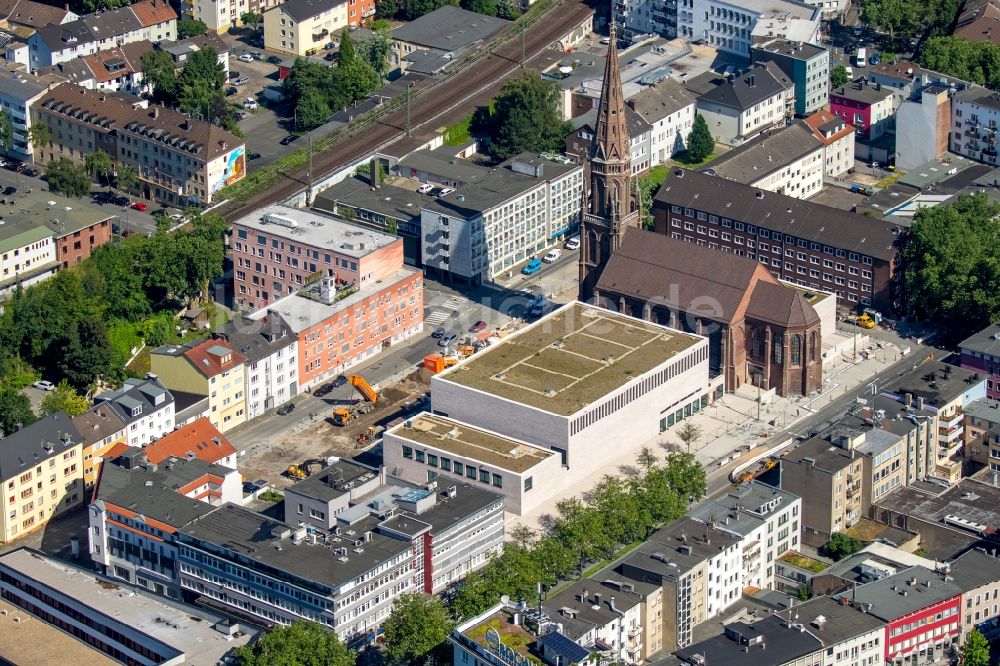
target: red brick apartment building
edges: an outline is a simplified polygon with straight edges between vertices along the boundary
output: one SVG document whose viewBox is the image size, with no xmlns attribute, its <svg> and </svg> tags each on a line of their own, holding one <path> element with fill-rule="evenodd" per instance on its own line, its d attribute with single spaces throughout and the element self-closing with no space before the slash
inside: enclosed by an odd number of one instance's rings
<svg viewBox="0 0 1000 666">
<path fill-rule="evenodd" d="M 655 231 L 688 242 L 759 261 L 780 279 L 807 287 L 835 293 L 839 301 L 849 307 L 872 306 L 887 312 L 894 310 L 893 280 L 898 260 L 900 225 L 786 196 L 699 172 L 675 169 L 654 198 Z"/>
</svg>

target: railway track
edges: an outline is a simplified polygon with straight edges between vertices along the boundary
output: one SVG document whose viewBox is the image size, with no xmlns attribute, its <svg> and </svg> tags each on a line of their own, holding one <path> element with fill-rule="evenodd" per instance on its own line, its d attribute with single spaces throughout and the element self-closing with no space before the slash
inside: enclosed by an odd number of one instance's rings
<svg viewBox="0 0 1000 666">
<path fill-rule="evenodd" d="M 503 82 L 520 69 L 521 47 L 520 33 L 514 33 L 509 39 L 466 68 L 446 79 L 421 82 L 426 89 L 413 97 L 410 110 L 411 130 L 450 116 L 463 117 L 490 99 Z M 349 165 L 365 155 L 384 148 L 405 137 L 406 111 L 400 109 L 344 137 L 329 147 L 313 154 L 313 172 L 321 177 Z M 595 0 L 563 0 L 524 31 L 525 66 L 594 10 Z M 301 168 L 282 173 L 275 185 L 241 202 L 232 202 L 216 211 L 231 221 L 269 204 L 288 199 L 308 185 L 307 169 Z"/>
</svg>

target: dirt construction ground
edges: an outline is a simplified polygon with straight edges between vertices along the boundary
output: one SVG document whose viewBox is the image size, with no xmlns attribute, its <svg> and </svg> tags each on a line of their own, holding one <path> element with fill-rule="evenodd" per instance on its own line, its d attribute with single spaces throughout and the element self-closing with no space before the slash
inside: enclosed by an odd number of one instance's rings
<svg viewBox="0 0 1000 666">
<path fill-rule="evenodd" d="M 357 440 L 358 435 L 365 432 L 371 424 L 386 427 L 388 423 L 404 415 L 418 397 L 429 390 L 428 383 L 421 381 L 418 373 L 400 382 L 384 389 L 375 410 L 358 418 L 345 427 L 335 426 L 330 419 L 333 409 L 347 403 L 333 400 L 322 414 L 317 414 L 301 428 L 255 443 L 240 462 L 240 470 L 248 480 L 264 479 L 278 491 L 296 482 L 287 476 L 286 471 L 290 465 L 299 464 L 308 459 L 324 459 L 330 456 L 348 458 L 357 456 L 373 446 L 374 441 L 359 447 Z"/>
</svg>

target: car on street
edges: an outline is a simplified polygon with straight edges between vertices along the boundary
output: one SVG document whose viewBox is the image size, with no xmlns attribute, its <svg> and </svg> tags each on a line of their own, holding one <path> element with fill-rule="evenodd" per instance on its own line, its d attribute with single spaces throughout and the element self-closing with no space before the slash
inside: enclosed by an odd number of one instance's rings
<svg viewBox="0 0 1000 666">
<path fill-rule="evenodd" d="M 6 168 L 19 173 L 24 171 L 26 165 L 22 162 L 18 161 L 10 161 L 6 164 Z"/>
<path fill-rule="evenodd" d="M 146 212 L 149 208 L 147 204 L 141 201 L 137 201 L 131 205 L 131 208 L 136 210 L 140 212 Z"/>
<path fill-rule="evenodd" d="M 445 329 L 442 327 L 438 327 L 432 332 L 431 337 L 437 339 L 442 338 L 445 334 Z"/>
<path fill-rule="evenodd" d="M 610 37 L 605 37 L 600 40 L 600 44 L 605 45 L 610 45 Z"/>
<path fill-rule="evenodd" d="M 249 110 L 255 110 L 259 108 L 258 102 L 252 97 L 247 97 L 244 103 L 244 107 Z"/>
<path fill-rule="evenodd" d="M 248 63 L 253 62 L 254 58 L 253 55 L 249 54 L 250 53 L 247 53 L 240 55 L 238 59 L 239 61 Z"/>
<path fill-rule="evenodd" d="M 327 395 L 333 388 L 332 383 L 327 383 L 318 387 L 313 390 L 313 395 L 317 397 L 321 397 Z"/>
<path fill-rule="evenodd" d="M 329 52 L 324 55 L 324 60 L 332 62 L 338 60 L 339 56 L 338 52 Z"/>
<path fill-rule="evenodd" d="M 487 324 L 485 321 L 479 320 L 469 327 L 469 332 L 473 333 L 477 333 L 482 331 L 487 328 Z"/>
<path fill-rule="evenodd" d="M 565 249 L 570 250 L 577 250 L 580 246 L 580 240 L 579 236 L 575 236 L 568 239 L 564 245 Z"/>
<path fill-rule="evenodd" d="M 36 177 L 40 175 L 40 171 L 33 167 L 27 167 L 22 172 L 25 176 L 32 177 Z"/>
<path fill-rule="evenodd" d="M 295 141 L 298 138 L 294 135 L 287 135 L 287 136 L 283 138 L 280 142 L 281 145 L 288 145 Z"/>
<path fill-rule="evenodd" d="M 261 154 L 258 152 L 250 152 L 247 156 L 248 161 L 249 160 L 256 160 L 261 158 Z"/>
<path fill-rule="evenodd" d="M 281 64 L 282 60 L 279 56 L 272 55 L 267 57 L 266 61 L 270 64 L 278 65 Z"/>
<path fill-rule="evenodd" d="M 14 194 L 17 192 L 17 188 L 13 186 L 8 186 L 4 189 L 3 193 L 4 195 L 9 196 Z"/>
<path fill-rule="evenodd" d="M 262 61 L 264 58 L 263 53 L 259 52 L 260 51 L 255 51 L 250 54 L 253 59 L 255 60 Z"/>
<path fill-rule="evenodd" d="M 438 347 L 447 347 L 453 343 L 457 338 L 457 334 L 451 333 L 453 334 L 448 334 L 440 338 L 438 342 Z"/>
<path fill-rule="evenodd" d="M 249 78 L 244 76 L 236 79 L 232 82 L 237 86 L 239 86 L 244 85 L 249 83 Z"/>
<path fill-rule="evenodd" d="M 876 53 L 872 53 L 869 60 L 869 64 L 873 66 L 876 65 L 880 64 L 880 54 Z"/>
<path fill-rule="evenodd" d="M 342 374 L 337 376 L 331 383 L 334 388 L 336 388 L 345 385 L 348 381 L 345 375 Z"/>
<path fill-rule="evenodd" d="M 553 249 L 546 254 L 543 258 L 543 262 L 547 263 L 551 263 L 559 259 L 561 255 L 561 249 Z"/>
<path fill-rule="evenodd" d="M 45 391 L 49 391 L 54 390 L 55 386 L 53 383 L 47 380 L 39 380 L 31 384 L 34 388 Z"/>
<path fill-rule="evenodd" d="M 294 411 L 295 407 L 294 403 L 289 402 L 282 406 L 277 410 L 277 414 L 281 416 L 287 415 Z"/>
<path fill-rule="evenodd" d="M 540 271 L 543 265 L 541 260 L 537 258 L 534 258 L 526 264 L 521 270 L 521 273 L 525 275 L 532 275 Z"/>
</svg>

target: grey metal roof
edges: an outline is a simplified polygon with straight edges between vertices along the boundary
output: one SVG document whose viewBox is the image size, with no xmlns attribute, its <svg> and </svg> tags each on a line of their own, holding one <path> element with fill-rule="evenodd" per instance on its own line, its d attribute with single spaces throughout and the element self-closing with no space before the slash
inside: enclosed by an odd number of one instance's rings
<svg viewBox="0 0 1000 666">
<path fill-rule="evenodd" d="M 772 53 L 794 59 L 807 61 L 828 51 L 826 49 L 814 44 L 784 39 L 774 39 L 751 47 L 751 55 L 754 60 L 764 59 L 768 53 Z"/>
<path fill-rule="evenodd" d="M 797 122 L 773 132 L 763 134 L 758 138 L 722 155 L 705 168 L 705 172 L 745 184 L 756 182 L 768 175 L 780 171 L 811 153 L 822 149 L 823 145 L 808 126 L 801 122 Z"/>
<path fill-rule="evenodd" d="M 336 499 L 351 492 L 351 488 L 346 488 L 344 484 L 352 484 L 365 475 L 377 475 L 378 471 L 367 466 L 348 460 L 340 460 L 328 466 L 321 471 L 287 488 L 285 492 L 299 495 L 308 498 L 326 502 Z"/>
<path fill-rule="evenodd" d="M 782 459 L 782 463 L 804 463 L 807 458 L 814 462 L 813 467 L 819 470 L 832 474 L 849 466 L 853 459 L 851 451 L 835 445 L 826 439 L 814 437 L 803 442 Z"/>
<path fill-rule="evenodd" d="M 782 93 L 791 88 L 793 84 L 781 70 L 772 62 L 755 65 L 744 74 L 729 81 L 725 81 L 699 96 L 699 102 L 712 103 L 742 111 Z"/>
<path fill-rule="evenodd" d="M 974 86 L 959 92 L 956 97 L 961 101 L 977 105 L 996 110 L 1000 110 L 1000 94 L 978 86 Z"/>
<path fill-rule="evenodd" d="M 882 391 L 902 396 L 906 393 L 912 394 L 914 403 L 918 397 L 924 399 L 926 405 L 937 407 L 953 402 L 980 384 L 985 384 L 986 378 L 977 373 L 941 361 L 933 360 L 918 365 L 908 373 L 891 379 L 879 387 Z"/>
<path fill-rule="evenodd" d="M 378 190 L 372 191 L 370 182 L 365 178 L 356 177 L 346 179 L 324 190 L 316 196 L 313 206 L 325 212 L 333 212 L 339 203 L 352 208 L 365 210 L 393 217 L 402 220 L 412 220 L 420 217 L 422 207 L 434 199 L 430 196 L 388 183 L 382 184 Z"/>
<path fill-rule="evenodd" d="M 803 625 L 827 647 L 862 636 L 866 634 L 882 630 L 887 622 L 848 604 L 843 604 L 828 596 L 820 596 L 778 613 L 780 617 Z"/>
<path fill-rule="evenodd" d="M 337 2 L 332 3 L 328 0 L 289 0 L 279 6 L 281 12 L 289 15 L 297 21 L 303 21 L 311 18 L 331 9 L 332 5 L 341 4 Z"/>
<path fill-rule="evenodd" d="M 1000 323 L 995 323 L 970 336 L 960 343 L 960 349 L 996 356 L 1000 356 Z"/>
<path fill-rule="evenodd" d="M 72 421 L 66 414 L 60 411 L 44 417 L 32 424 L 19 430 L 0 437 L 0 480 L 5 480 L 30 470 L 44 461 L 57 456 L 83 442 L 82 438 Z"/>
<path fill-rule="evenodd" d="M 655 533 L 634 551 L 623 559 L 616 571 L 631 578 L 654 582 L 658 579 L 667 579 L 681 576 L 707 559 L 714 557 L 740 541 L 740 537 L 704 524 L 686 516 Z M 703 535 L 709 535 L 707 543 Z"/>
<path fill-rule="evenodd" d="M 648 123 L 652 125 L 660 120 L 696 103 L 695 98 L 678 82 L 670 77 L 661 82 L 647 87 L 629 100 L 628 105 Z"/>
<path fill-rule="evenodd" d="M 232 347 L 246 358 L 248 363 L 258 362 L 285 348 L 296 344 L 296 338 L 287 324 L 280 315 L 275 313 L 266 315 L 258 320 L 247 317 L 242 317 L 229 322 L 214 335 L 227 341 Z"/>
<path fill-rule="evenodd" d="M 949 574 L 962 589 L 967 592 L 996 581 L 1000 580 L 1000 558 L 997 557 L 995 549 L 989 552 L 982 548 L 974 548 L 964 553 L 949 563 Z"/>
<path fill-rule="evenodd" d="M 823 643 L 808 631 L 799 631 L 789 627 L 787 621 L 777 616 L 771 616 L 751 624 L 736 622 L 726 626 L 724 634 L 689 646 L 675 652 L 678 657 L 688 663 L 717 664 L 738 664 L 742 666 L 771 666 L 789 663 L 823 649 Z M 761 636 L 763 640 L 745 650 L 737 636 L 750 637 Z M 699 663 L 697 656 L 703 658 Z"/>
<path fill-rule="evenodd" d="M 121 388 L 96 395 L 94 398 L 95 404 L 107 403 L 126 424 L 130 424 L 166 407 L 175 399 L 156 376 L 150 376 L 144 379 L 128 379 Z M 161 394 L 163 398 L 159 405 L 154 404 L 153 397 Z M 142 411 L 134 417 L 131 411 L 137 406 L 142 406 Z"/>
<path fill-rule="evenodd" d="M 833 97 L 838 97 L 849 100 L 866 104 L 874 104 L 894 95 L 895 89 L 888 87 L 883 88 L 880 84 L 870 85 L 863 80 L 859 80 L 836 89 L 831 89 L 830 93 L 831 101 Z"/>
<path fill-rule="evenodd" d="M 885 578 L 858 586 L 850 591 L 836 595 L 835 599 L 846 598 L 857 604 L 863 604 L 869 614 L 888 622 L 961 594 L 963 589 L 951 578 L 921 566 L 913 566 L 905 569 Z"/>
<path fill-rule="evenodd" d="M 465 10 L 455 6 L 445 5 L 406 24 L 393 30 L 393 38 L 398 41 L 425 47 L 453 52 L 462 50 L 486 40 L 510 24 L 510 21 Z"/>
<path fill-rule="evenodd" d="M 410 173 L 405 169 L 413 169 L 455 182 L 464 183 L 474 182 L 486 177 L 490 173 L 490 169 L 465 159 L 458 158 L 445 152 L 437 150 L 422 150 L 413 153 L 401 160 L 396 167 L 399 173 L 406 176 Z"/>
<path fill-rule="evenodd" d="M 0 76 L 0 94 L 22 101 L 27 101 L 39 95 L 48 88 L 49 81 L 16 72 L 7 72 Z"/>
</svg>

